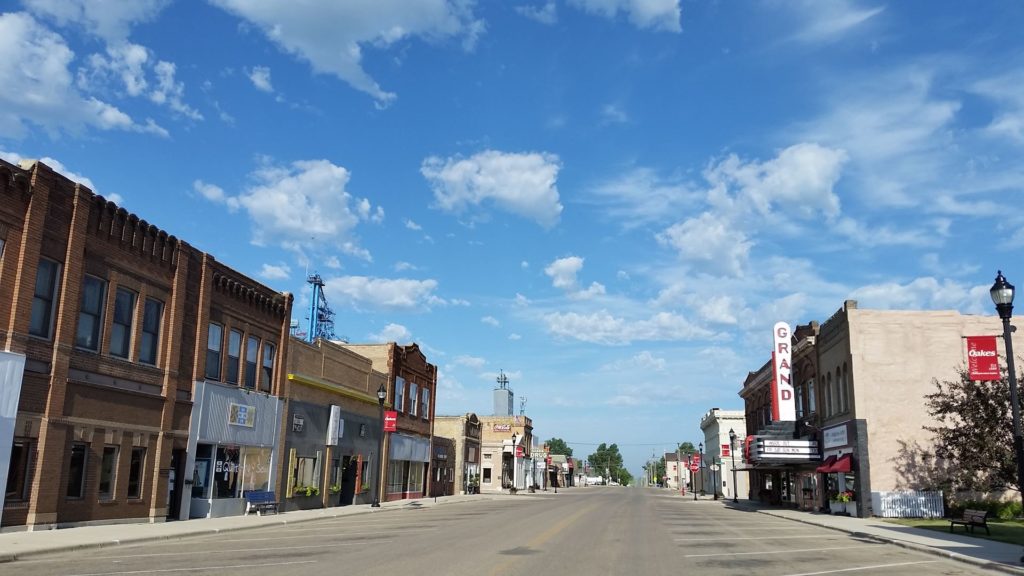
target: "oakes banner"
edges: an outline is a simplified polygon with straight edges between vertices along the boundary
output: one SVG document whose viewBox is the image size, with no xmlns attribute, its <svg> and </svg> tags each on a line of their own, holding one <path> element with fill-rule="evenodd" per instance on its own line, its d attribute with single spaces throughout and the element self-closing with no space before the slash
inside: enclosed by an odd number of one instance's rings
<svg viewBox="0 0 1024 576">
<path fill-rule="evenodd" d="M 968 369 L 971 380 L 985 381 L 1000 380 L 1000 375 L 996 336 L 966 336 L 967 346 Z"/>
</svg>

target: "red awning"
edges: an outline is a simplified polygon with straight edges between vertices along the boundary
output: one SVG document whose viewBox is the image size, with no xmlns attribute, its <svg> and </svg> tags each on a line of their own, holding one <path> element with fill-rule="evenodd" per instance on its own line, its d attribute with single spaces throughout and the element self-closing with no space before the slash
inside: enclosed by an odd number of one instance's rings
<svg viewBox="0 0 1024 576">
<path fill-rule="evenodd" d="M 828 457 L 816 468 L 816 472 L 821 473 L 826 473 L 830 472 L 831 467 L 836 463 L 837 457 L 833 455 Z"/>
<path fill-rule="evenodd" d="M 852 458 L 852 454 L 845 454 L 838 458 L 833 465 L 829 468 L 828 472 L 833 473 L 847 473 L 851 471 Z"/>
</svg>

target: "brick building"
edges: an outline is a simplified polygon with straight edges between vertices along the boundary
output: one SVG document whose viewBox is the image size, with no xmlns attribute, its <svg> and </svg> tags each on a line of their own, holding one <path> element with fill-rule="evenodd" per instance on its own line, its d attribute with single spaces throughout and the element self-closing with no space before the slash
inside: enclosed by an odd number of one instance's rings
<svg viewBox="0 0 1024 576">
<path fill-rule="evenodd" d="M 481 471 L 480 488 L 482 492 L 495 492 L 509 489 L 524 490 L 532 484 L 544 485 L 544 478 L 537 476 L 532 456 L 533 436 L 532 420 L 526 416 L 503 416 L 479 416 L 481 424 Z"/>
<path fill-rule="evenodd" d="M 475 413 L 468 413 L 461 416 L 435 416 L 434 435 L 453 439 L 455 443 L 455 489 L 463 493 L 469 493 L 471 480 L 476 482 L 475 488 L 479 488 L 480 473 L 481 437 L 481 422 Z"/>
<path fill-rule="evenodd" d="M 383 476 L 384 484 L 381 501 L 411 499 L 427 496 L 430 460 L 430 442 L 433 432 L 437 379 L 437 367 L 428 361 L 416 343 L 404 346 L 390 342 L 382 344 L 356 344 L 340 343 L 343 347 L 371 360 L 373 369 L 387 374 L 388 397 L 397 415 L 397 431 L 387 434 L 385 452 L 388 456 Z"/>
<path fill-rule="evenodd" d="M 290 318 L 291 296 L 269 290 L 220 265 L 194 248 L 36 161 L 17 166 L 0 160 L 0 301 L 11 305 L 0 307 L 0 348 L 26 356 L 10 462 L 8 487 L 1 524 L 36 529 L 94 523 L 161 520 L 186 516 L 187 461 L 195 385 L 208 365 L 206 324 L 219 316 L 231 317 L 244 334 L 257 334 L 268 343 L 281 342 Z M 251 366 L 247 353 L 244 369 L 279 371 L 284 352 L 260 347 Z M 226 371 L 231 358 L 221 355 Z"/>
<path fill-rule="evenodd" d="M 429 494 L 434 497 L 441 496 L 449 496 L 455 494 L 455 462 L 456 444 L 454 439 L 435 435 L 432 439 L 431 452 L 432 458 L 430 472 L 430 487 Z"/>
<path fill-rule="evenodd" d="M 282 509 L 286 510 L 372 503 L 373 485 L 379 464 L 379 442 L 383 432 L 377 390 L 388 379 L 385 374 L 373 369 L 372 361 L 332 342 L 319 339 L 311 343 L 291 338 L 288 364 L 288 388 L 284 395 L 287 405 L 281 433 L 284 440 L 282 487 Z M 310 497 L 295 488 L 312 485 L 320 494 Z"/>
</svg>

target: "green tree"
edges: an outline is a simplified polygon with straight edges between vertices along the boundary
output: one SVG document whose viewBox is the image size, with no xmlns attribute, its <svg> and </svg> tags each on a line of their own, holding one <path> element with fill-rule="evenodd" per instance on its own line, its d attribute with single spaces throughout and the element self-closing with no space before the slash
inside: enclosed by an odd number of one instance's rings
<svg viewBox="0 0 1024 576">
<path fill-rule="evenodd" d="M 545 442 L 547 443 L 549 454 L 564 455 L 570 457 L 574 454 L 572 448 L 567 445 L 565 441 L 559 438 L 552 438 Z"/>
<path fill-rule="evenodd" d="M 1012 422 L 1008 379 L 1005 374 L 998 381 L 972 381 L 966 368 L 960 367 L 958 380 L 941 382 L 933 379 L 936 391 L 925 396 L 927 410 L 941 425 L 923 427 L 934 434 L 935 457 L 943 460 L 949 475 L 948 480 L 953 490 L 967 490 L 990 491 L 1005 489 L 1022 490 L 1018 484 L 1015 460 L 1013 451 Z"/>
<path fill-rule="evenodd" d="M 679 444 L 679 453 L 683 455 L 689 455 L 697 452 L 696 448 L 691 442 L 687 441 Z"/>
<path fill-rule="evenodd" d="M 601 443 L 595 452 L 591 454 L 588 458 L 592 471 L 604 477 L 608 480 L 619 482 L 619 478 L 633 477 L 623 469 L 623 462 L 622 457 L 616 444 L 606 445 L 605 443 Z"/>
</svg>

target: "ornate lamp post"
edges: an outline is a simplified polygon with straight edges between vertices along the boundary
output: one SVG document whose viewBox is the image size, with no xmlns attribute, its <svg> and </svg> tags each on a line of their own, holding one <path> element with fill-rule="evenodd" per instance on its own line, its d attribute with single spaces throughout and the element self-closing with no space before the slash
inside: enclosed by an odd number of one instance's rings
<svg viewBox="0 0 1024 576">
<path fill-rule="evenodd" d="M 704 491 L 705 487 L 704 476 L 703 470 L 705 466 L 703 455 L 704 446 L 702 442 L 698 444 L 699 464 L 699 468 L 701 491 Z"/>
<path fill-rule="evenodd" d="M 370 507 L 380 507 L 380 488 L 384 457 L 383 453 L 384 449 L 384 405 L 387 392 L 386 386 L 383 382 L 378 389 L 377 394 L 379 405 L 380 437 L 378 456 L 378 464 L 376 472 L 376 476 L 373 501 Z"/>
<path fill-rule="evenodd" d="M 732 427 L 729 431 L 731 463 L 734 495 L 733 502 L 738 503 L 738 495 L 737 472 L 735 466 L 736 434 Z"/>
<path fill-rule="evenodd" d="M 1017 470 L 1017 483 L 1019 488 L 1024 490 L 1024 438 L 1022 438 L 1020 409 L 1014 357 L 1012 347 L 1012 333 L 1015 329 L 1009 324 L 1012 316 L 1014 293 L 1014 286 L 1007 281 L 999 270 L 996 279 L 990 291 L 990 295 L 994 303 L 1003 325 L 1003 335 L 1007 360 L 1007 371 L 1009 383 L 1013 433 L 1013 447 Z"/>
</svg>

